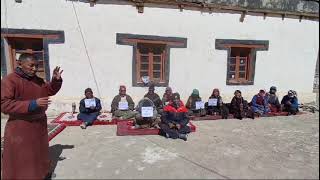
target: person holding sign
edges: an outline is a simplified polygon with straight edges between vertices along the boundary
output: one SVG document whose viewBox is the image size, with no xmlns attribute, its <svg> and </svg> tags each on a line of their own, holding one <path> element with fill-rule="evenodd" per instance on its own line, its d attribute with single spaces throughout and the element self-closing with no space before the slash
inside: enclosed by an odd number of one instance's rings
<svg viewBox="0 0 320 180">
<path fill-rule="evenodd" d="M 206 111 L 205 108 L 204 103 L 199 95 L 199 91 L 200 90 L 194 89 L 192 93 L 189 97 L 186 104 L 186 108 L 189 110 L 188 113 L 189 115 L 200 116 L 204 116 L 206 115 Z"/>
<path fill-rule="evenodd" d="M 54 68 L 51 82 L 46 82 L 41 78 L 36 75 L 38 68 L 38 62 L 33 54 L 22 53 L 17 61 L 18 66 L 13 72 L 9 74 L 1 80 L 1 112 L 10 116 L 6 124 L 4 134 L 4 149 L 2 163 L 2 175 L 1 179 L 43 179 L 48 178 L 52 175 L 49 171 L 50 160 L 49 159 L 49 151 L 46 110 L 51 102 L 48 96 L 54 96 L 60 89 L 62 85 L 62 80 L 61 75 L 63 71 L 58 67 Z"/>
<path fill-rule="evenodd" d="M 79 109 L 80 113 L 79 112 L 77 119 L 83 121 L 83 122 L 80 127 L 83 129 L 86 129 L 86 127 L 92 125 L 99 115 L 102 108 L 100 99 L 97 98 L 93 96 L 93 92 L 91 88 L 87 88 L 86 90 L 85 88 L 85 98 L 80 101 Z"/>
<path fill-rule="evenodd" d="M 145 97 L 141 100 L 140 100 L 136 108 L 137 113 L 135 117 L 135 124 L 136 128 L 146 128 L 157 127 L 159 121 L 157 121 L 156 122 L 158 113 L 156 107 L 153 102 L 153 101 L 146 97 Z"/>
<path fill-rule="evenodd" d="M 144 95 L 146 96 L 143 97 L 146 97 L 150 99 L 153 103 L 155 105 L 156 109 L 157 110 L 159 114 L 161 114 L 163 109 L 163 104 L 158 94 L 153 91 L 155 91 L 155 87 L 152 83 L 149 87 L 148 93 Z"/>
<path fill-rule="evenodd" d="M 188 110 L 180 99 L 180 97 L 179 93 L 174 93 L 172 96 L 172 100 L 168 105 L 164 107 L 164 109 L 163 113 L 161 117 L 161 122 L 159 125 L 161 129 L 160 131 L 160 135 L 162 135 L 168 138 L 176 139 L 179 138 L 184 140 L 187 141 L 187 134 L 191 132 L 191 128 L 187 125 L 189 122 L 188 114 Z"/>
<path fill-rule="evenodd" d="M 220 93 L 219 89 L 215 88 L 212 93 L 205 105 L 207 112 L 208 115 L 221 115 L 223 119 L 227 119 L 228 117 L 229 112 L 228 108 L 224 104 L 220 95 Z"/>
<path fill-rule="evenodd" d="M 135 117 L 136 112 L 132 111 L 134 110 L 134 103 L 132 99 L 129 95 L 126 94 L 126 87 L 122 85 L 119 89 L 119 94 L 114 97 L 111 104 L 111 112 L 113 115 L 114 116 L 121 119 L 127 119 Z"/>
<path fill-rule="evenodd" d="M 234 96 L 231 102 L 230 112 L 235 116 L 233 117 L 242 120 L 244 118 L 250 118 L 254 119 L 254 114 L 251 110 L 248 105 L 248 102 L 243 98 L 240 90 L 236 90 L 234 93 Z"/>
</svg>

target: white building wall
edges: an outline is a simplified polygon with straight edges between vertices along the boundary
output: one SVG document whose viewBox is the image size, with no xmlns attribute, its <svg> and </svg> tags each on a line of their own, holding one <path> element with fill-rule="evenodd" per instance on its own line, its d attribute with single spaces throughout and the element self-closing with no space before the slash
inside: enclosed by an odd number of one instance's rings
<svg viewBox="0 0 320 180">
<path fill-rule="evenodd" d="M 170 73 L 169 86 L 180 93 L 184 101 L 187 99 L 193 88 L 198 88 L 202 97 L 206 99 L 210 96 L 212 89 L 218 87 L 221 91 L 225 101 L 230 101 L 236 89 L 240 89 L 248 100 L 261 88 L 267 89 L 273 85 L 278 86 L 279 96 L 283 96 L 286 91 L 290 89 L 296 90 L 302 103 L 313 101 L 315 96 L 312 92 L 314 72 L 319 46 L 319 23 L 314 21 L 286 19 L 267 17 L 264 21 L 263 17 L 246 16 L 243 23 L 239 22 L 240 14 L 214 13 L 210 14 L 197 11 L 185 10 L 181 12 L 176 9 L 154 8 L 144 8 L 144 14 L 139 14 L 134 6 L 126 5 L 96 4 L 93 8 L 87 3 L 74 2 L 62 0 L 49 1 L 39 0 L 30 0 L 17 3 L 13 1 L 1 0 L 1 27 L 5 28 L 61 30 L 65 31 L 65 44 L 49 44 L 50 68 L 53 69 L 56 65 L 61 66 L 64 70 L 63 76 L 64 80 L 63 86 L 59 93 L 53 98 L 54 102 L 49 110 L 57 112 L 71 110 L 71 102 L 78 102 L 83 95 L 84 88 L 91 87 L 97 96 L 97 90 L 81 36 L 74 11 L 73 4 L 77 12 L 85 41 L 104 104 L 104 109 L 109 110 L 112 99 L 118 92 L 119 84 L 127 85 L 127 91 L 136 102 L 146 93 L 148 88 L 132 87 L 132 46 L 116 45 L 116 33 L 123 33 L 177 37 L 187 38 L 187 48 L 171 49 L 170 60 Z M 226 85 L 227 58 L 227 51 L 215 50 L 215 39 L 269 40 L 269 51 L 257 51 L 254 85 L 244 86 L 232 86 Z M 165 88 L 161 87 L 156 89 L 161 97 Z M 7 8 L 5 10 L 4 1 L 6 1 Z"/>
</svg>

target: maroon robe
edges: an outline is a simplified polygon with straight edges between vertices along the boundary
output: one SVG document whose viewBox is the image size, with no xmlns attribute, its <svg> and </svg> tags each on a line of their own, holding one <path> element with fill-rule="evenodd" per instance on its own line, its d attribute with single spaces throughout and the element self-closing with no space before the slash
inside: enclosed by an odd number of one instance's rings
<svg viewBox="0 0 320 180">
<path fill-rule="evenodd" d="M 4 138 L 4 145 L 2 175 L 2 179 L 44 179 L 49 170 L 49 149 L 47 127 L 47 118 L 45 112 L 48 108 L 42 108 L 38 107 L 33 111 L 29 113 L 29 105 L 31 101 L 42 97 L 53 96 L 60 90 L 62 83 L 62 79 L 58 80 L 53 79 L 51 83 L 45 83 L 42 78 L 36 77 L 31 78 L 20 72 L 19 70 L 3 78 L 1 81 L 1 112 L 10 116 L 6 124 Z"/>
</svg>

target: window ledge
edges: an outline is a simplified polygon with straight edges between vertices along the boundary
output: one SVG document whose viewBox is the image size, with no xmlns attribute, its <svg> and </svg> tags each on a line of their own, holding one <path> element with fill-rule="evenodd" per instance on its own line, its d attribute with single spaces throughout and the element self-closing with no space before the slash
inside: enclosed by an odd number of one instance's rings
<svg viewBox="0 0 320 180">
<path fill-rule="evenodd" d="M 166 82 L 153 82 L 151 83 L 157 87 L 164 87 L 168 86 L 168 83 Z M 145 84 L 141 82 L 136 82 L 138 83 L 135 83 L 134 82 L 133 87 L 148 87 L 149 84 Z"/>
<path fill-rule="evenodd" d="M 243 85 L 254 85 L 254 82 L 252 81 L 246 81 L 240 82 L 236 82 L 232 81 L 234 82 L 227 81 L 226 84 L 227 85 L 240 85 L 238 86 Z"/>
</svg>

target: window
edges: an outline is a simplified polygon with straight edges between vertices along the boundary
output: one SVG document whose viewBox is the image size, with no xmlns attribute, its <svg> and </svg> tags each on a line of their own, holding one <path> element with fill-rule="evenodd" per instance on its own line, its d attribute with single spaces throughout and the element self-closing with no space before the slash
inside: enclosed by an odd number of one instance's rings
<svg viewBox="0 0 320 180">
<path fill-rule="evenodd" d="M 42 78 L 46 81 L 50 80 L 49 55 L 49 50 L 48 45 L 52 43 L 58 44 L 59 43 L 64 43 L 64 32 L 62 31 L 45 30 L 29 29 L 21 29 L 1 28 L 1 77 L 5 76 L 9 73 L 13 72 L 17 65 L 17 60 L 22 53 L 29 53 L 33 54 L 38 62 L 38 71 L 37 75 Z"/>
<path fill-rule="evenodd" d="M 17 66 L 17 61 L 16 61 L 22 53 L 29 53 L 33 54 L 38 62 L 38 70 L 37 75 L 42 78 L 46 80 L 46 73 L 50 73 L 45 71 L 45 66 L 48 65 L 44 60 L 44 59 L 43 38 L 17 38 L 13 37 L 15 38 L 7 38 L 8 43 L 9 55 L 11 67 L 11 71 L 13 71 Z"/>
<path fill-rule="evenodd" d="M 148 76 L 151 81 L 157 83 L 165 83 L 165 45 L 160 44 L 142 43 L 138 43 L 137 54 L 137 74 L 137 81 L 142 84 L 142 77 L 144 76 Z"/>
<path fill-rule="evenodd" d="M 253 85 L 254 83 L 255 70 L 256 58 L 256 51 L 264 51 L 268 50 L 269 45 L 269 41 L 263 40 L 246 40 L 224 39 L 216 39 L 215 45 L 217 50 L 227 50 L 228 54 L 227 60 L 226 81 L 226 85 Z"/>
<path fill-rule="evenodd" d="M 231 54 L 229 58 L 229 62 L 228 81 L 232 83 L 238 83 L 247 82 L 251 80 L 250 75 L 250 62 L 251 48 L 240 48 L 235 47 L 231 48 Z"/>
<path fill-rule="evenodd" d="M 170 60 L 170 48 L 187 48 L 187 38 L 171 37 L 153 36 L 147 35 L 127 34 L 117 33 L 116 40 L 118 45 L 129 45 L 133 47 L 132 64 L 132 85 L 135 87 L 142 87 L 148 85 L 143 83 L 142 78 L 145 77 L 149 77 L 149 80 L 157 86 L 168 86 L 169 82 Z"/>
</svg>

